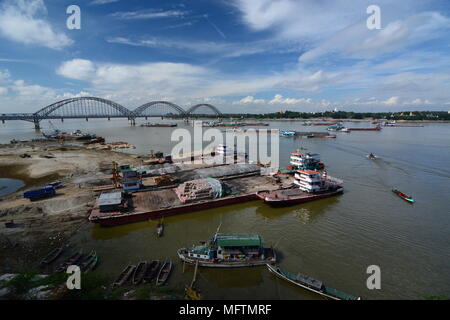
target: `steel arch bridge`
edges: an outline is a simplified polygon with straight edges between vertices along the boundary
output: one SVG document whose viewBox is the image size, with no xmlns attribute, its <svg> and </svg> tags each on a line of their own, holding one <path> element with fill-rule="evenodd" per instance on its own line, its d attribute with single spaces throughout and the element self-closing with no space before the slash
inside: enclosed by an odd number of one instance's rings
<svg viewBox="0 0 450 320">
<path fill-rule="evenodd" d="M 166 115 L 167 116 L 173 114 L 172 112 L 163 112 L 167 110 L 167 109 L 176 113 L 176 114 L 184 116 L 187 113 L 181 107 L 176 104 L 166 101 L 153 101 L 140 106 L 133 111 L 135 117 L 149 117 L 162 116 Z"/>
<path fill-rule="evenodd" d="M 195 116 L 210 115 L 210 113 L 193 113 L 196 112 L 198 110 L 204 110 L 209 111 L 217 115 L 218 116 L 222 116 L 222 113 L 214 106 L 210 104 L 197 104 L 188 109 L 186 113 L 191 116 Z"/>
<path fill-rule="evenodd" d="M 186 118 L 193 116 L 209 115 L 214 114 L 221 116 L 223 115 L 216 107 L 210 104 L 198 104 L 190 108 L 186 111 L 181 107 L 174 103 L 166 101 L 153 101 L 142 105 L 134 110 L 131 110 L 113 101 L 96 97 L 76 97 L 62 100 L 49 105 L 34 113 L 26 113 L 0 114 L 0 119 L 3 123 L 7 120 L 21 120 L 34 122 L 36 129 L 39 129 L 41 120 L 46 119 L 71 119 L 84 118 L 87 120 L 90 118 L 126 118 L 131 121 L 132 126 L 135 124 L 135 119 L 141 117 L 155 117 L 174 116 Z M 198 110 L 206 110 L 201 112 Z"/>
<path fill-rule="evenodd" d="M 52 104 L 34 113 L 34 116 L 39 119 L 60 118 L 84 118 L 88 117 L 93 118 L 130 117 L 132 116 L 132 112 L 128 109 L 119 104 L 109 100 L 95 97 L 80 97 L 76 98 L 72 98 L 63 100 Z"/>
</svg>

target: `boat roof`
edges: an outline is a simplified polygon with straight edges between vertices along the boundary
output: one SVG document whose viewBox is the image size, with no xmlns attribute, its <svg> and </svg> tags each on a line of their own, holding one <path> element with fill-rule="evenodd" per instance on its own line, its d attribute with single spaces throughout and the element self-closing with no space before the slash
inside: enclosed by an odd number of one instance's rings
<svg viewBox="0 0 450 320">
<path fill-rule="evenodd" d="M 216 245 L 223 247 L 230 247 L 251 246 L 262 246 L 263 242 L 262 238 L 257 234 L 218 234 L 216 237 Z"/>
<path fill-rule="evenodd" d="M 189 250 L 191 253 L 196 254 L 200 254 L 204 255 L 208 254 L 208 250 L 209 250 L 207 246 L 201 245 L 203 246 L 197 246 L 193 245 Z"/>
<path fill-rule="evenodd" d="M 315 175 L 320 174 L 320 172 L 311 170 L 297 170 L 297 172 L 304 174 L 311 175 Z"/>
<path fill-rule="evenodd" d="M 99 206 L 112 205 L 116 205 L 121 204 L 122 198 L 122 193 L 120 192 L 114 192 L 112 193 L 102 193 L 99 198 L 98 202 Z"/>
</svg>

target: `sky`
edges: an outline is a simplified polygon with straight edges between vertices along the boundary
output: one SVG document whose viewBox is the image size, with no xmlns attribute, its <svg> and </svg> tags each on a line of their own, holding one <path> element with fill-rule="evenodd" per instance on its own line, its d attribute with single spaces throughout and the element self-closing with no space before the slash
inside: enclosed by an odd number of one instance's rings
<svg viewBox="0 0 450 320">
<path fill-rule="evenodd" d="M 34 112 L 56 101 L 79 96 L 95 96 L 115 101 L 130 109 L 155 100 L 168 100 L 185 108 L 200 103 L 212 103 L 223 112 L 264 113 L 286 110 L 309 112 L 332 110 L 375 112 L 417 110 L 450 110 L 450 0 L 440 0 L 177 0 L 0 0 L 0 112 Z M 66 21 L 71 15 L 66 12 L 70 4 L 80 7 L 81 29 L 68 29 Z M 373 14 L 366 11 L 371 4 L 380 7 L 380 29 L 368 29 L 367 22 Z"/>
</svg>

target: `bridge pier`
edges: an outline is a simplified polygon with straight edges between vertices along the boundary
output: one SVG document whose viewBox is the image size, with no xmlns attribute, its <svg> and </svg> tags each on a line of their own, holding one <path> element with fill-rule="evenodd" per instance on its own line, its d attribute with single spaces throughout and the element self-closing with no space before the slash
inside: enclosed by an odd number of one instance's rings
<svg viewBox="0 0 450 320">
<path fill-rule="evenodd" d="M 61 122 L 64 122 L 64 118 L 61 118 Z"/>
<path fill-rule="evenodd" d="M 86 121 L 88 121 L 88 118 L 86 116 Z"/>
<path fill-rule="evenodd" d="M 131 126 L 135 126 L 136 125 L 135 118 L 131 118 L 130 121 Z"/>
<path fill-rule="evenodd" d="M 40 121 L 38 119 L 34 119 L 33 121 L 35 130 L 39 130 L 38 131 L 40 130 Z"/>
<path fill-rule="evenodd" d="M 5 120 L 3 118 L 2 120 L 2 124 L 5 124 Z"/>
</svg>

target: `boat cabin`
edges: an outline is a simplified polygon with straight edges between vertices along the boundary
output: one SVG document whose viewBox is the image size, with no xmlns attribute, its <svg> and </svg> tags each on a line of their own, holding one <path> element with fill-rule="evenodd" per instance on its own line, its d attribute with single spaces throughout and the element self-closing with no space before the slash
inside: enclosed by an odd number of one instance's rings
<svg viewBox="0 0 450 320">
<path fill-rule="evenodd" d="M 99 198 L 98 200 L 98 204 L 100 212 L 104 212 L 119 211 L 121 210 L 123 203 L 123 199 L 122 192 L 115 192 L 111 193 L 102 193 Z"/>
<path fill-rule="evenodd" d="M 263 240 L 259 235 L 255 234 L 217 234 L 213 240 L 213 244 L 217 249 L 217 258 L 220 259 L 226 260 L 243 259 L 247 257 L 258 257 L 263 251 Z"/>
<path fill-rule="evenodd" d="M 326 180 L 324 176 L 321 172 L 309 170 L 299 170 L 294 175 L 295 179 L 294 184 L 296 184 L 302 191 L 307 192 L 317 192 L 323 190 L 326 186 Z"/>
<path fill-rule="evenodd" d="M 131 169 L 126 169 L 122 171 L 121 170 L 122 176 L 122 184 L 124 191 L 134 191 L 139 190 L 142 184 L 142 181 L 141 176 L 138 170 L 129 168 Z"/>
<path fill-rule="evenodd" d="M 188 255 L 190 258 L 203 259 L 207 260 L 218 259 L 227 261 L 234 260 L 243 260 L 249 258 L 256 258 L 263 257 L 264 253 L 263 242 L 262 238 L 256 234 L 218 234 L 212 238 L 209 245 L 192 246 L 188 251 Z"/>
<path fill-rule="evenodd" d="M 297 167 L 299 169 L 306 169 L 310 170 L 317 169 L 322 169 L 323 165 L 320 161 L 320 156 L 321 155 L 317 154 L 295 152 L 291 154 L 290 160 L 290 164 Z"/>
</svg>

